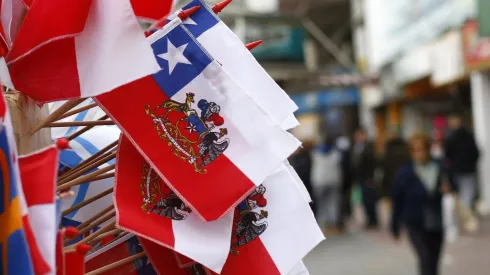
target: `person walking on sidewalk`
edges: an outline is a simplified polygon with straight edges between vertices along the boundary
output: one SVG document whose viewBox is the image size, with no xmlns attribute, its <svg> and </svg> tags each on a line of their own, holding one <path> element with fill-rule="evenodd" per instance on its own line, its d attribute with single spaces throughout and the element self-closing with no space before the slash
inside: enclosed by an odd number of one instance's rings
<svg viewBox="0 0 490 275">
<path fill-rule="evenodd" d="M 354 144 L 352 150 L 352 157 L 351 157 L 354 180 L 361 188 L 362 194 L 362 198 L 365 214 L 367 218 L 367 229 L 374 229 L 378 228 L 378 219 L 376 207 L 377 197 L 377 191 L 374 177 L 376 166 L 376 159 L 374 145 L 371 141 L 368 140 L 368 136 L 365 130 L 359 127 L 354 134 Z"/>
<path fill-rule="evenodd" d="M 394 182 L 392 198 L 393 207 L 391 225 L 391 230 L 395 239 L 399 240 L 402 225 L 407 229 L 410 240 L 418 259 L 420 275 L 438 275 L 439 263 L 444 240 L 444 234 L 442 200 L 444 194 L 449 192 L 454 186 L 453 176 L 444 164 L 433 160 L 430 156 L 430 139 L 423 135 L 414 135 L 409 142 L 409 146 L 411 157 L 411 162 L 401 168 L 398 172 Z"/>
<path fill-rule="evenodd" d="M 475 198 L 477 187 L 476 173 L 478 158 L 479 160 L 479 151 L 472 133 L 463 126 L 461 117 L 454 114 L 449 117 L 448 124 L 451 131 L 444 142 L 444 153 L 454 173 L 459 196 L 465 208 L 469 209 L 473 209 L 473 205 Z"/>
</svg>

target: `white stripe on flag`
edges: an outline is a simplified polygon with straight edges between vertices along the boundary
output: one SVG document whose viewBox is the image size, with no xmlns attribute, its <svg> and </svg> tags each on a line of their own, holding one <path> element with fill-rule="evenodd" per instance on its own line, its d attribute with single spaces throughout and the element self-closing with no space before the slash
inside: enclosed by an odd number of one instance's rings
<svg viewBox="0 0 490 275">
<path fill-rule="evenodd" d="M 56 266 L 55 252 L 56 248 L 56 232 L 57 232 L 55 220 L 56 212 L 56 204 L 37 204 L 29 207 L 29 217 L 30 223 L 33 227 L 33 233 L 35 237 L 38 247 L 43 257 L 49 265 L 52 268 Z M 54 233 L 50 236 L 45 233 L 48 232 Z M 47 274 L 55 274 L 54 270 Z M 53 220 L 53 222 L 45 222 L 50 220 Z"/>
<path fill-rule="evenodd" d="M 86 24 L 83 32 L 75 38 L 76 57 L 81 89 L 81 97 L 88 97 L 111 91 L 117 87 L 156 72 L 160 70 L 149 44 L 146 39 L 136 18 L 129 0 L 94 0 L 91 6 Z"/>
<path fill-rule="evenodd" d="M 191 214 L 183 221 L 172 221 L 173 229 L 175 240 L 174 250 L 196 261 L 198 261 L 215 272 L 220 273 L 224 265 L 229 254 L 232 225 L 234 211 L 230 211 L 222 218 L 212 222 L 203 222 L 197 215 Z"/>
</svg>

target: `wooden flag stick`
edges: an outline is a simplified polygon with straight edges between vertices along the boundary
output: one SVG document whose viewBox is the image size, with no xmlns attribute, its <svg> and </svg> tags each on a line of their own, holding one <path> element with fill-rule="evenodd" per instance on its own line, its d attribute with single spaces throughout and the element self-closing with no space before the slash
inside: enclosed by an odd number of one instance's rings
<svg viewBox="0 0 490 275">
<path fill-rule="evenodd" d="M 93 181 L 93 182 L 104 179 L 111 178 L 115 177 L 115 172 L 109 172 L 111 173 L 107 173 L 97 176 L 91 180 Z"/>
<path fill-rule="evenodd" d="M 76 99 L 70 100 L 65 103 L 46 117 L 46 118 L 31 131 L 31 135 L 43 128 L 50 123 L 56 120 L 58 117 L 84 101 L 85 101 L 85 97 L 80 99 Z"/>
<path fill-rule="evenodd" d="M 91 126 L 87 126 L 76 132 L 75 132 L 66 138 L 69 140 L 72 140 L 86 132 L 96 126 L 97 125 L 93 125 Z M 104 115 L 104 116 L 98 119 L 97 121 L 104 121 L 110 117 L 108 115 Z"/>
<path fill-rule="evenodd" d="M 115 125 L 113 121 L 109 121 L 101 120 L 103 121 L 98 120 L 94 121 L 83 121 L 63 122 L 55 122 L 49 123 L 43 127 L 50 127 L 54 128 L 59 127 L 70 127 L 89 126 L 94 126 L 111 125 Z"/>
<path fill-rule="evenodd" d="M 105 163 L 115 158 L 117 153 L 118 152 L 114 152 L 96 161 L 95 162 L 84 167 L 68 176 L 67 176 L 57 182 L 60 185 L 69 181 L 73 180 L 91 170 L 96 168 Z"/>
<path fill-rule="evenodd" d="M 95 215 L 79 225 L 78 227 L 77 225 L 77 229 L 80 230 L 86 227 L 104 215 L 108 213 L 115 208 L 113 204 L 108 207 L 104 209 Z"/>
<path fill-rule="evenodd" d="M 86 237 L 76 244 L 72 245 L 75 246 L 79 243 L 87 243 L 91 241 L 102 234 L 114 229 L 115 229 L 115 225 L 116 221 L 113 221 L 105 225 L 93 233 Z M 91 225 L 79 232 L 81 232 L 84 230 L 89 229 L 82 234 L 84 234 L 89 231 L 96 227 L 95 225 L 93 228 L 89 228 L 93 226 L 94 225 Z M 109 214 L 114 214 L 107 219 L 108 220 L 114 216 L 115 216 L 115 212 L 113 213 L 112 212 Z M 99 225 L 104 222 L 107 220 L 103 221 L 99 224 Z M 103 219 L 107 218 L 108 217 L 104 217 Z"/>
<path fill-rule="evenodd" d="M 112 193 L 113 192 L 113 188 L 110 188 L 106 190 L 81 202 L 67 209 L 62 212 L 62 216 L 64 216 L 73 212 L 95 201 Z"/>
<path fill-rule="evenodd" d="M 86 161 L 84 161 L 70 170 L 70 172 L 68 172 L 59 179 L 61 180 L 86 167 L 94 163 L 95 162 L 99 161 L 99 160 L 108 156 L 112 153 L 117 151 L 117 149 L 113 149 L 103 154 L 101 154 L 94 158 L 89 159 Z"/>
<path fill-rule="evenodd" d="M 90 241 L 90 242 L 88 243 L 93 245 L 102 240 L 105 238 L 116 235 L 122 232 L 125 232 L 121 229 L 114 229 L 112 230 L 111 230 L 98 236 Z"/>
<path fill-rule="evenodd" d="M 108 172 L 114 169 L 115 168 L 115 164 L 113 164 L 88 174 L 77 178 L 73 180 L 58 186 L 57 186 L 56 190 L 59 191 L 63 190 L 68 189 L 73 186 L 79 185 L 88 182 L 92 181 L 94 178 L 106 172 Z"/>
<path fill-rule="evenodd" d="M 97 246 L 93 251 L 94 252 L 98 251 L 98 250 L 103 248 L 113 243 L 114 242 L 115 242 L 129 234 L 131 234 L 131 233 L 124 231 L 123 232 L 123 233 L 118 236 L 104 245 Z"/>
<path fill-rule="evenodd" d="M 67 112 L 56 119 L 56 121 L 66 118 L 79 113 L 90 109 L 98 106 L 97 103 L 92 103 L 85 106 L 75 109 L 71 111 Z"/>
<path fill-rule="evenodd" d="M 135 260 L 142 258 L 146 256 L 146 254 L 144 251 L 139 253 L 121 260 L 100 268 L 90 272 L 86 273 L 86 275 L 96 275 L 101 274 L 125 264 L 133 262 Z"/>
<path fill-rule="evenodd" d="M 64 243 L 65 245 L 71 241 L 71 240 L 80 236 L 82 236 L 95 228 L 105 222 L 106 222 L 114 217 L 115 217 L 115 210 L 111 210 L 110 212 L 103 216 L 84 228 L 80 230 L 78 234 L 72 238 L 69 238 L 65 239 Z M 83 242 L 87 242 L 87 238 L 93 235 L 97 236 L 105 232 L 106 231 L 100 232 L 103 228 L 109 229 L 113 229 L 114 225 L 115 225 L 115 221 L 112 222 L 104 226 L 92 234 L 85 238 L 81 241 L 77 243 L 77 244 Z M 75 244 L 72 246 L 76 246 L 76 244 Z"/>
<path fill-rule="evenodd" d="M 65 172 L 60 178 L 61 179 L 72 173 L 81 167 L 82 167 L 85 165 L 87 165 L 92 162 L 99 157 L 109 151 L 113 148 L 118 144 L 118 141 L 115 141 L 102 149 L 96 153 L 79 164 L 71 169 Z"/>
</svg>

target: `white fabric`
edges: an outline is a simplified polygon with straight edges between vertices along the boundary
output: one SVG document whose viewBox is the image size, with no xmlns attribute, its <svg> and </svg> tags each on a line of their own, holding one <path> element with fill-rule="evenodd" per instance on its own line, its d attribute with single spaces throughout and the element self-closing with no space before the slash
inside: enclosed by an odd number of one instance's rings
<svg viewBox="0 0 490 275">
<path fill-rule="evenodd" d="M 23 19 L 23 15 L 26 10 L 25 6 L 21 0 L 2 0 L 0 15 L 0 19 L 5 35 L 6 42 L 9 48 L 11 47 Z"/>
<path fill-rule="evenodd" d="M 281 123 L 281 127 L 285 130 L 289 130 L 293 129 L 301 124 L 299 122 L 296 118 L 294 114 L 290 114 L 292 115 L 288 116 L 286 120 Z"/>
<path fill-rule="evenodd" d="M 223 267 L 229 254 L 232 229 L 233 217 L 234 211 L 229 211 L 224 217 L 218 220 L 210 222 L 203 222 L 196 214 L 190 213 L 185 220 L 172 222 L 175 240 L 174 250 L 196 261 L 201 263 L 213 271 L 219 274 Z"/>
<path fill-rule="evenodd" d="M 203 72 L 171 98 L 179 102 L 185 102 L 186 94 L 198 92 L 196 101 L 202 98 L 216 103 L 221 107 L 220 114 L 226 123 L 218 128 L 225 128 L 229 131 L 227 137 L 230 141 L 230 145 L 224 153 L 254 184 L 259 185 L 286 159 L 299 147 L 300 143 L 294 136 L 284 130 L 234 81 L 217 61 L 212 61 Z M 197 109 L 197 104 L 192 107 Z"/>
<path fill-rule="evenodd" d="M 14 86 L 11 80 L 10 74 L 4 57 L 0 57 L 0 83 L 5 86 L 11 89 L 14 89 Z"/>
<path fill-rule="evenodd" d="M 300 192 L 308 203 L 312 202 L 311 194 L 309 193 L 304 184 L 304 183 L 299 176 L 295 170 L 290 164 L 289 161 L 285 161 L 284 165 L 291 176 L 295 181 L 296 182 Z"/>
<path fill-rule="evenodd" d="M 284 124 L 285 129 L 293 128 L 294 122 L 291 117 L 292 113 L 296 111 L 298 107 L 261 66 L 255 59 L 248 49 L 244 47 L 243 42 L 222 22 L 219 23 L 198 37 L 197 39 L 211 55 L 222 64 L 224 68 L 233 78 L 257 103 L 261 107 L 269 114 L 280 124 Z M 293 124 L 289 124 L 292 120 Z"/>
<path fill-rule="evenodd" d="M 46 274 L 56 274 L 55 269 L 56 271 L 56 236 L 57 232 L 56 221 L 56 208 L 55 203 L 51 204 L 45 204 L 33 205 L 28 208 L 29 214 L 29 222 L 33 229 L 33 233 L 37 244 L 41 254 L 52 271 Z"/>
<path fill-rule="evenodd" d="M 267 200 L 267 204 L 263 210 L 268 211 L 268 215 L 267 220 L 268 226 L 264 233 L 259 237 L 281 274 L 286 274 L 293 269 L 296 264 L 324 239 L 324 237 L 314 217 L 310 207 L 302 195 L 298 190 L 296 184 L 291 178 L 286 169 L 285 169 L 267 178 L 263 185 L 266 189 L 264 196 Z M 294 222 L 290 221 L 294 218 Z"/>
<path fill-rule="evenodd" d="M 81 97 L 88 97 L 98 95 L 143 77 L 157 72 L 160 68 L 157 63 L 150 45 L 147 41 L 135 16 L 129 0 L 94 0 L 91 6 L 86 24 L 82 33 L 75 38 L 76 57 L 81 89 Z"/>
<path fill-rule="evenodd" d="M 309 275 L 309 271 L 308 270 L 304 264 L 303 261 L 301 261 L 287 274 L 290 275 Z"/>
<path fill-rule="evenodd" d="M 340 185 L 341 181 L 341 169 L 340 167 L 341 155 L 339 151 L 333 148 L 330 152 L 326 153 L 315 151 L 312 152 L 312 174 L 311 178 L 313 186 L 316 188 L 320 188 L 326 186 L 336 186 Z"/>
</svg>

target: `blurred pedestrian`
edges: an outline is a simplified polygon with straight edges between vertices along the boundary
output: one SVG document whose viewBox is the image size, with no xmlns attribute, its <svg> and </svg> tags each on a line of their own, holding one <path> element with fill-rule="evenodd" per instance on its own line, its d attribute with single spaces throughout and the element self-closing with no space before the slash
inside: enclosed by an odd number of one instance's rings
<svg viewBox="0 0 490 275">
<path fill-rule="evenodd" d="M 354 180 L 361 188 L 364 211 L 368 222 L 366 226 L 369 229 L 373 229 L 378 227 L 378 219 L 376 207 L 377 197 L 376 183 L 375 182 L 374 177 L 376 166 L 376 159 L 374 145 L 371 141 L 368 140 L 368 136 L 365 130 L 359 127 L 354 134 L 354 142 L 351 154 L 352 169 Z"/>
<path fill-rule="evenodd" d="M 391 196 L 391 191 L 395 176 L 398 170 L 410 160 L 406 142 L 396 133 L 392 133 L 390 139 L 386 143 L 384 152 L 385 152 L 382 163 L 383 176 L 381 182 L 381 196 L 386 198 Z"/>
<path fill-rule="evenodd" d="M 340 167 L 341 157 L 340 151 L 336 147 L 332 139 L 326 138 L 316 146 L 312 153 L 312 180 L 317 206 L 317 219 L 320 225 L 324 227 L 328 231 L 336 233 L 338 230 L 337 226 L 340 212 L 341 194 L 341 171 Z"/>
<path fill-rule="evenodd" d="M 293 167 L 304 184 L 311 197 L 313 198 L 314 194 L 312 185 L 311 180 L 311 175 L 312 161 L 311 156 L 312 142 L 304 142 L 303 147 L 298 149 L 289 159 L 291 166 Z M 316 206 L 314 202 L 310 204 L 310 205 L 313 212 L 316 216 Z"/>
<path fill-rule="evenodd" d="M 437 275 L 444 238 L 444 234 L 442 200 L 443 194 L 448 193 L 453 185 L 453 178 L 449 170 L 442 163 L 432 160 L 430 154 L 430 139 L 424 135 L 414 135 L 409 142 L 409 146 L 411 157 L 411 162 L 401 168 L 397 174 L 393 188 L 393 193 L 392 197 L 393 207 L 391 226 L 393 235 L 397 240 L 400 235 L 400 229 L 403 224 L 407 230 L 410 240 L 418 259 L 420 275 Z"/>
<path fill-rule="evenodd" d="M 350 153 L 351 143 L 348 137 L 344 136 L 340 136 L 336 141 L 336 145 L 341 155 L 340 165 L 341 173 L 341 183 L 340 206 L 339 213 L 338 222 L 337 226 L 340 231 L 344 231 L 345 227 L 345 219 L 350 217 L 352 213 L 351 201 L 352 183 L 351 162 L 350 157 Z"/>
<path fill-rule="evenodd" d="M 478 159 L 479 159 L 479 151 L 472 133 L 463 126 L 461 116 L 454 114 L 449 117 L 448 124 L 450 132 L 444 143 L 444 152 L 454 174 L 459 196 L 464 206 L 464 207 L 472 210 L 477 188 L 476 172 Z"/>
</svg>

